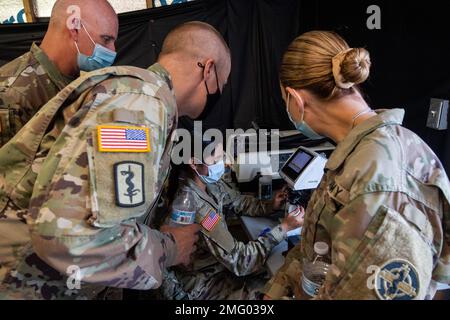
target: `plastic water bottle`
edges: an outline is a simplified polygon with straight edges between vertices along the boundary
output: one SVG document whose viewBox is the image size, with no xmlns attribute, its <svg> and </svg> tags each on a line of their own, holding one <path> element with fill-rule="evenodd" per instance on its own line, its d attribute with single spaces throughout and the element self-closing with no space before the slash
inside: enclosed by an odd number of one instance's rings
<svg viewBox="0 0 450 320">
<path fill-rule="evenodd" d="M 172 211 L 169 226 L 184 226 L 189 225 L 195 223 L 196 210 L 195 209 L 195 200 L 192 194 L 187 191 L 183 190 L 178 193 L 172 205 Z"/>
<path fill-rule="evenodd" d="M 327 243 L 323 242 L 316 242 L 314 245 L 314 251 L 316 255 L 313 261 L 308 262 L 304 264 L 303 270 L 302 283 L 302 289 L 308 296 L 313 297 L 318 296 L 319 290 L 323 284 L 330 266 L 326 257 L 329 251 L 329 247 Z"/>
</svg>

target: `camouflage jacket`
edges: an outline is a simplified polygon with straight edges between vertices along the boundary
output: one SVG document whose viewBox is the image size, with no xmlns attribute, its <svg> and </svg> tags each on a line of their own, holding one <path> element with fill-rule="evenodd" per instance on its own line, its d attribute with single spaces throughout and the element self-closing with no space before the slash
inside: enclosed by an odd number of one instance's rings
<svg viewBox="0 0 450 320">
<path fill-rule="evenodd" d="M 145 70 L 133 67 L 111 67 L 85 74 L 65 88 L 40 111 L 0 152 L 2 173 L 1 198 L 3 206 L 10 202 L 25 209 L 30 202 L 27 219 L 31 230 L 31 243 L 25 244 L 18 262 L 6 275 L 0 291 L 7 298 L 61 299 L 92 298 L 106 286 L 122 288 L 147 289 L 158 287 L 161 282 L 163 269 L 173 264 L 176 254 L 176 245 L 172 237 L 151 229 L 142 223 L 152 209 L 168 171 L 172 135 L 176 126 L 176 103 L 169 75 L 158 63 Z M 8 219 L 3 219 L 0 224 L 8 224 Z"/>
<path fill-rule="evenodd" d="M 0 68 L 0 147 L 7 142 L 20 130 L 22 126 L 30 120 L 38 110 L 74 79 L 64 76 L 47 56 L 34 42 L 29 52 L 8 63 Z"/>
<path fill-rule="evenodd" d="M 181 267 L 173 267 L 164 284 L 164 296 L 170 300 L 186 294 L 191 299 L 225 299 L 230 297 L 234 291 L 242 289 L 243 285 L 243 279 L 238 279 L 262 270 L 266 261 L 272 249 L 286 238 L 286 233 L 278 226 L 274 227 L 270 232 L 254 241 L 246 243 L 235 240 L 228 229 L 224 212 L 225 208 L 234 210 L 236 214 L 252 216 L 267 216 L 272 214 L 272 202 L 263 202 L 251 196 L 242 195 L 222 180 L 215 184 L 208 184 L 206 193 L 196 185 L 193 180 L 187 179 L 180 188 L 191 193 L 196 201 L 196 222 L 203 226 L 206 219 L 211 212 L 217 213 L 220 217 L 218 222 L 210 231 L 203 227 L 201 241 L 197 244 L 198 248 L 192 260 L 192 266 L 188 269 Z"/>
<path fill-rule="evenodd" d="M 294 294 L 301 296 L 300 284 L 304 263 L 313 259 L 315 255 L 313 247 L 315 242 L 321 241 L 329 244 L 330 250 L 328 258 L 331 264 L 324 283 L 318 293 L 317 299 L 427 299 L 434 295 L 435 281 L 450 283 L 450 204 L 450 183 L 441 163 L 432 151 L 417 135 L 401 126 L 404 114 L 403 109 L 377 110 L 378 114 L 354 128 L 344 140 L 340 142 L 327 163 L 324 177 L 308 204 L 300 244 L 288 254 L 285 264 L 266 286 L 265 293 L 276 299 Z"/>
</svg>

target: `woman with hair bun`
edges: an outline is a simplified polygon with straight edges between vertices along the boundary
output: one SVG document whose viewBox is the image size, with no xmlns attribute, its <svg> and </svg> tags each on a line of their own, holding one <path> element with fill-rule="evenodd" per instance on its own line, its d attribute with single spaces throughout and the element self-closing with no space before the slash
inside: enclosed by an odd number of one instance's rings
<svg viewBox="0 0 450 320">
<path fill-rule="evenodd" d="M 450 282 L 450 187 L 449 180 L 440 161 L 429 147 L 416 134 L 401 126 L 405 111 L 401 109 L 373 110 L 363 98 L 359 85 L 369 78 L 371 63 L 369 52 L 363 48 L 351 48 L 336 32 L 312 31 L 304 34 L 294 40 L 285 53 L 280 72 L 281 88 L 289 116 L 297 129 L 311 139 L 328 137 L 338 145 L 326 164 L 324 177 L 308 204 L 300 244 L 288 253 L 285 264 L 265 287 L 265 299 L 279 299 L 286 296 L 299 298 L 312 297 L 316 299 L 371 299 L 394 300 L 432 299 L 436 291 L 437 282 Z M 315 277 L 311 268 L 320 251 L 320 258 L 329 264 L 325 277 Z M 329 250 L 318 250 L 325 242 Z"/>
</svg>

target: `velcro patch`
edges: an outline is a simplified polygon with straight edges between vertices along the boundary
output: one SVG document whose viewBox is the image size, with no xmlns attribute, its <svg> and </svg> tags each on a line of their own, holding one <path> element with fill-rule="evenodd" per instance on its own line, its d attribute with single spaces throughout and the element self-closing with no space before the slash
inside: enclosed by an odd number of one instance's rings
<svg viewBox="0 0 450 320">
<path fill-rule="evenodd" d="M 219 221 L 220 220 L 220 216 L 215 211 L 211 209 L 209 212 L 202 221 L 201 224 L 203 228 L 210 232 L 213 230 Z"/>
<path fill-rule="evenodd" d="M 376 293 L 381 300 L 412 300 L 418 296 L 420 288 L 419 274 L 414 266 L 408 261 L 400 259 L 395 259 L 387 262 L 381 267 L 376 276 Z"/>
<path fill-rule="evenodd" d="M 98 140 L 98 150 L 101 152 L 133 152 L 146 153 L 151 151 L 149 135 L 149 129 L 145 127 L 125 126 L 98 125 L 97 128 Z"/>
<path fill-rule="evenodd" d="M 115 197 L 117 206 L 125 208 L 137 207 L 145 203 L 144 165 L 142 163 L 130 161 L 126 161 L 114 164 Z"/>
</svg>

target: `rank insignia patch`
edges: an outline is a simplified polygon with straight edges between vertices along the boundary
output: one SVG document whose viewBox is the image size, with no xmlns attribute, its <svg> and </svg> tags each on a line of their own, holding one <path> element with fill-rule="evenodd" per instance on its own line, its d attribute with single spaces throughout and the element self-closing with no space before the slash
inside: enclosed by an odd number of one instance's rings
<svg viewBox="0 0 450 320">
<path fill-rule="evenodd" d="M 202 221 L 201 223 L 202 227 L 208 231 L 209 232 L 213 230 L 220 219 L 220 217 L 214 210 L 210 210 L 209 212 Z"/>
<path fill-rule="evenodd" d="M 151 151 L 149 136 L 149 129 L 144 127 L 122 126 L 111 126 L 101 125 L 97 126 L 98 144 L 98 148 L 100 152 L 138 152 L 142 153 Z"/>
<path fill-rule="evenodd" d="M 115 197 L 117 206 L 127 208 L 136 207 L 145 203 L 144 176 L 144 167 L 143 163 L 128 161 L 127 161 L 114 164 Z"/>
<path fill-rule="evenodd" d="M 381 267 L 376 276 L 375 288 L 378 296 L 381 300 L 412 300 L 418 296 L 420 288 L 419 275 L 416 269 L 409 261 L 398 259 L 396 260 L 390 260 Z"/>
</svg>

